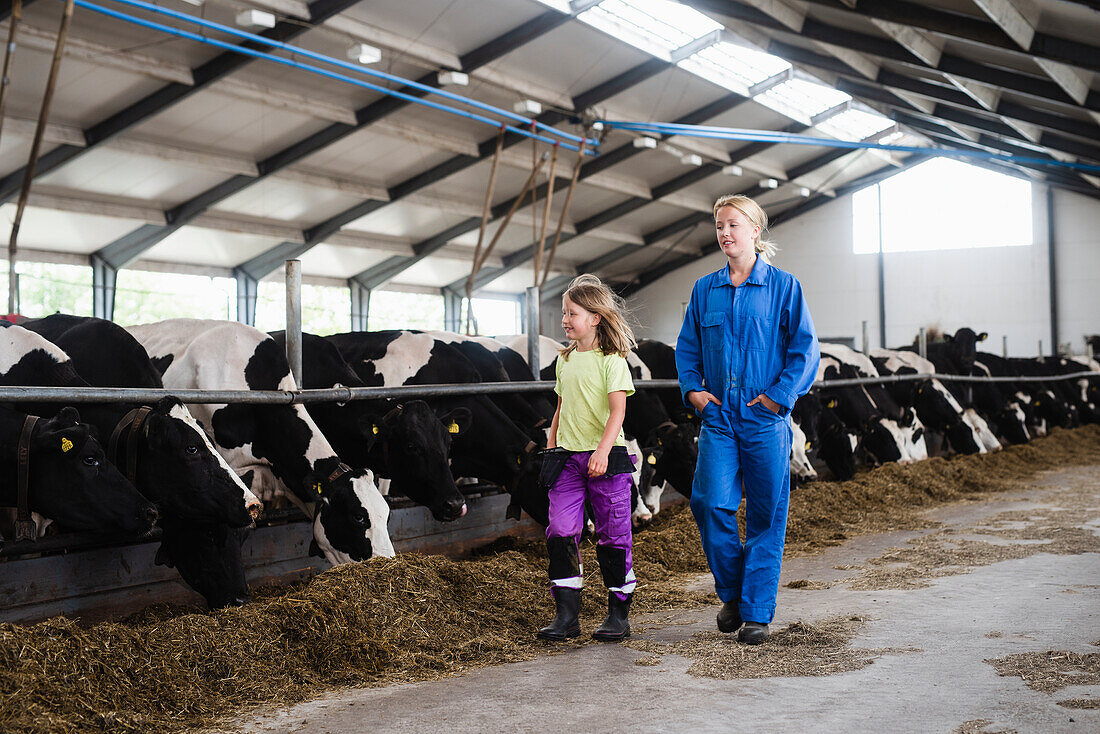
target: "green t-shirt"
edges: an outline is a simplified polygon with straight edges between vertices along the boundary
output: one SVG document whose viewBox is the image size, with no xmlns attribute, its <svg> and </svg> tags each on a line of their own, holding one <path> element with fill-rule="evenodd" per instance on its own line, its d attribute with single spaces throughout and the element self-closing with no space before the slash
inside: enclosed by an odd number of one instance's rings
<svg viewBox="0 0 1100 734">
<path fill-rule="evenodd" d="M 559 356 L 556 363 L 556 382 L 555 391 L 562 399 L 557 435 L 557 445 L 571 451 L 594 451 L 598 446 L 610 416 L 609 393 L 624 390 L 629 398 L 635 391 L 626 359 L 616 354 L 605 355 L 599 348 L 583 352 L 573 350 L 567 360 Z M 621 428 L 614 445 L 626 445 Z"/>
</svg>

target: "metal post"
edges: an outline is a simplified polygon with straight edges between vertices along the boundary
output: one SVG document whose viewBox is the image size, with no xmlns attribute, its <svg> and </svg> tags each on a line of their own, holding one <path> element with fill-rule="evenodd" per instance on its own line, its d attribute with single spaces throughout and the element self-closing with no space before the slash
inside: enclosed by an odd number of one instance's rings
<svg viewBox="0 0 1100 734">
<path fill-rule="evenodd" d="M 926 331 L 924 327 L 919 328 L 918 350 L 919 354 L 922 358 L 927 358 L 927 342 Z"/>
<path fill-rule="evenodd" d="M 540 346 L 539 342 L 540 328 L 540 289 L 536 286 L 526 287 L 526 304 L 525 313 L 526 317 L 527 351 L 529 365 L 535 380 L 540 379 Z"/>
<path fill-rule="evenodd" d="M 876 184 L 878 217 L 878 254 L 877 263 L 879 314 L 879 327 L 880 345 L 883 349 L 887 348 L 886 333 L 886 299 L 885 282 L 884 235 L 884 217 L 881 184 Z M 864 345 L 867 345 L 866 329 L 865 325 Z M 865 346 L 864 353 L 868 352 Z"/>
<path fill-rule="evenodd" d="M 1008 348 L 1007 335 L 1002 335 L 1002 354 L 1003 358 L 1008 359 Z"/>
<path fill-rule="evenodd" d="M 1057 267 L 1055 239 L 1054 192 L 1053 187 L 1048 186 L 1046 192 L 1048 243 L 1049 308 L 1050 316 L 1050 326 L 1052 349 L 1052 356 L 1057 357 L 1059 341 Z M 1040 357 L 1043 352 L 1040 348 Z"/>
<path fill-rule="evenodd" d="M 236 284 L 236 297 L 237 303 L 236 320 L 242 323 L 254 326 L 256 313 L 258 293 L 258 281 L 240 268 L 234 270 L 234 276 Z"/>
<path fill-rule="evenodd" d="M 1043 361 L 1043 343 L 1042 339 L 1038 339 L 1038 358 L 1040 362 Z"/>
<path fill-rule="evenodd" d="M 300 260 L 287 260 L 285 264 L 286 318 L 286 345 L 287 357 L 294 380 L 299 389 L 303 388 L 302 375 L 302 337 L 301 314 L 301 265 Z"/>
<path fill-rule="evenodd" d="M 1085 353 L 1086 357 L 1090 362 L 1093 358 L 1093 347 L 1091 342 L 1086 342 Z"/>
<path fill-rule="evenodd" d="M 862 353 L 868 356 L 870 347 L 869 344 L 869 336 L 868 321 L 863 319 L 862 324 Z"/>
<path fill-rule="evenodd" d="M 93 254 L 91 260 L 93 279 L 93 316 L 112 321 L 115 303 L 117 275 L 117 269 L 101 258 Z"/>
<path fill-rule="evenodd" d="M 371 290 L 364 287 L 353 279 L 349 279 L 348 284 L 350 295 L 351 331 L 368 331 Z"/>
</svg>

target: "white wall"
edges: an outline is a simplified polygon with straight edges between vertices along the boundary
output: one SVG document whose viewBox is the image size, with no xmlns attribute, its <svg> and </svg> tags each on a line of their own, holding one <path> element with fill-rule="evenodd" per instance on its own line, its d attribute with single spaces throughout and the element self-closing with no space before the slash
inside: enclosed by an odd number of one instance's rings
<svg viewBox="0 0 1100 734">
<path fill-rule="evenodd" d="M 990 334 L 986 349 L 1000 354 L 1002 335 L 1007 336 L 1010 355 L 1034 356 L 1039 338 L 1048 352 L 1050 348 L 1046 202 L 1045 187 L 1033 187 L 1033 246 L 886 254 L 885 259 L 887 346 L 910 344 L 922 325 L 950 332 L 965 325 Z M 773 263 L 800 278 L 820 336 L 854 338 L 858 349 L 861 338 L 861 320 L 868 320 L 872 347 L 879 345 L 877 255 L 852 254 L 852 197 L 845 196 L 775 228 L 770 235 L 781 248 Z M 1070 342 L 1076 354 L 1083 350 L 1083 334 L 1100 333 L 1100 201 L 1070 193 L 1055 191 L 1055 212 L 1061 342 Z M 665 276 L 630 299 L 644 336 L 674 344 L 682 318 L 683 306 L 696 279 L 723 266 L 724 260 L 715 244 L 715 254 Z M 934 213 L 929 221 L 929 236 L 934 236 Z"/>
</svg>

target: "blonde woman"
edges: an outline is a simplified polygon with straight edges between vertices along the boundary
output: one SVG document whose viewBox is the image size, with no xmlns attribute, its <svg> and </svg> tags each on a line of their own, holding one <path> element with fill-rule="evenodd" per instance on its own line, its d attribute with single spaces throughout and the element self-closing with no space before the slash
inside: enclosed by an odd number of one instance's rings
<svg viewBox="0 0 1100 734">
<path fill-rule="evenodd" d="M 635 458 L 627 454 L 622 428 L 627 397 L 635 392 L 625 356 L 636 342 L 623 316 L 620 300 L 594 275 L 582 275 L 574 280 L 562 298 L 562 326 L 570 342 L 557 359 L 555 392 L 559 395 L 540 474 L 540 484 L 549 488 L 549 524 L 546 531 L 551 586 L 557 611 L 552 622 L 537 633 L 540 638 L 559 641 L 579 635 L 582 577 L 578 545 L 584 520 L 585 502 L 590 504 L 599 540 L 596 554 L 608 593 L 608 616 L 592 636 L 598 640 L 617 641 L 630 636 L 628 614 L 636 582 L 632 566 L 631 475 Z"/>
<path fill-rule="evenodd" d="M 675 349 L 678 378 L 685 403 L 701 414 L 699 454 L 690 503 L 722 606 L 716 621 L 721 632 L 738 632 L 739 641 L 759 645 L 769 637 L 768 625 L 774 617 L 789 498 L 790 412 L 798 398 L 809 390 L 814 380 L 820 356 L 815 329 L 798 280 L 764 260 L 774 254 L 774 246 L 762 237 L 767 228 L 767 216 L 755 201 L 739 194 L 720 197 L 714 206 L 717 241 L 727 260 L 720 269 L 696 281 Z M 736 517 L 743 489 L 746 501 L 746 538 L 741 542 Z"/>
</svg>

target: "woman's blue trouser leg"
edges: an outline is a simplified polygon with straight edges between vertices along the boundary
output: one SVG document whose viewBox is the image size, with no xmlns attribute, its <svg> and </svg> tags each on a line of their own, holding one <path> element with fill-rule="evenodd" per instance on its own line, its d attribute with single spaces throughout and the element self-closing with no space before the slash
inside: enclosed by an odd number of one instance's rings
<svg viewBox="0 0 1100 734">
<path fill-rule="evenodd" d="M 737 433 L 704 420 L 699 439 L 699 456 L 690 505 L 700 530 L 704 551 L 715 579 L 716 592 L 723 602 L 738 601 L 742 619 L 765 623 L 771 622 L 774 616 L 789 497 L 789 465 L 791 430 L 784 420 L 767 425 L 743 425 Z M 741 499 L 743 481 L 746 498 L 746 542 L 741 543 L 736 522 L 736 511 Z"/>
</svg>

